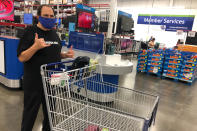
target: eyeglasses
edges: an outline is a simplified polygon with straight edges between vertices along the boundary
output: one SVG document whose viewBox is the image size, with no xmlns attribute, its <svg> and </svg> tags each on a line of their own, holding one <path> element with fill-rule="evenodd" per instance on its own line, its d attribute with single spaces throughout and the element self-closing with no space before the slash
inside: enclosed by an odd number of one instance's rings
<svg viewBox="0 0 197 131">
<path fill-rule="evenodd" d="M 55 16 L 53 15 L 43 14 L 44 17 L 51 18 L 55 18 Z"/>
</svg>

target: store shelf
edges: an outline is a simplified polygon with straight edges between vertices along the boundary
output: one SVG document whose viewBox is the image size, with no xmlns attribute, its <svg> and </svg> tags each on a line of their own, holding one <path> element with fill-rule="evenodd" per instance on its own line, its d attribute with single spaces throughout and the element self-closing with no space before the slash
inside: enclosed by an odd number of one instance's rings
<svg viewBox="0 0 197 131">
<path fill-rule="evenodd" d="M 58 4 L 60 5 L 58 6 L 68 7 L 75 7 L 77 5 L 75 4 L 70 5 L 64 4 Z M 59 5 L 55 4 L 50 4 L 47 6 L 57 6 Z"/>
<path fill-rule="evenodd" d="M 24 24 L 12 23 L 3 22 L 0 22 L 0 25 L 3 26 L 9 26 L 22 27 L 24 28 L 28 25 Z"/>
<path fill-rule="evenodd" d="M 14 0 L 14 2 L 24 2 L 24 0 Z"/>
<path fill-rule="evenodd" d="M 110 5 L 108 4 L 85 4 L 86 6 L 93 7 L 110 7 Z"/>
<path fill-rule="evenodd" d="M 75 12 L 71 10 L 65 11 L 63 10 L 59 10 L 59 13 L 70 13 L 71 14 Z M 57 12 L 57 10 L 54 11 Z"/>
</svg>

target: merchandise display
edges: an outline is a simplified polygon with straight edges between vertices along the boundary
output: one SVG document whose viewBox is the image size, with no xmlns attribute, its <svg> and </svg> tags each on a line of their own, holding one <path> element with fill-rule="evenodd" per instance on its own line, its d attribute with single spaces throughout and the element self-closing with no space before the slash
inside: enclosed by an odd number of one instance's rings
<svg viewBox="0 0 197 131">
<path fill-rule="evenodd" d="M 88 29 L 93 27 L 93 14 L 85 12 L 80 12 L 78 15 L 78 27 L 81 28 L 88 28 Z"/>
<path fill-rule="evenodd" d="M 134 26 L 134 22 L 131 14 L 125 13 L 127 12 L 118 11 L 117 26 L 116 33 L 121 34 L 122 33 L 131 31 Z"/>
<path fill-rule="evenodd" d="M 139 52 L 138 58 L 137 71 L 138 72 L 146 72 L 146 68 L 148 59 L 148 51 L 147 50 L 143 50 Z"/>
<path fill-rule="evenodd" d="M 76 24 L 78 29 L 82 30 L 84 32 L 93 32 L 93 31 L 95 27 L 95 20 L 96 18 L 95 13 L 95 9 L 81 4 L 77 4 L 76 6 L 77 22 Z"/>
<path fill-rule="evenodd" d="M 180 52 L 176 50 L 172 50 L 169 49 L 165 50 L 165 57 L 164 66 L 163 75 L 161 76 L 168 77 L 175 79 L 177 79 L 178 81 L 180 69 L 182 60 L 182 56 Z"/>
<path fill-rule="evenodd" d="M 180 73 L 179 80 L 190 82 L 193 82 L 197 77 L 197 53 L 186 52 L 182 52 L 183 59 Z"/>
<path fill-rule="evenodd" d="M 101 32 L 107 32 L 108 30 L 108 26 L 109 22 L 105 21 L 100 21 L 99 30 Z"/>
<path fill-rule="evenodd" d="M 163 67 L 164 51 L 162 50 L 149 50 L 148 55 L 147 71 L 148 73 L 152 73 L 156 74 L 160 76 L 162 72 Z"/>
<path fill-rule="evenodd" d="M 155 74 L 159 76 L 171 78 L 176 80 L 185 81 L 189 83 L 192 83 L 197 77 L 197 53 L 187 52 L 183 52 L 176 50 L 171 49 L 161 50 L 152 50 L 148 49 L 150 50 L 145 51 L 147 50 L 140 51 L 138 59 L 137 72 L 144 72 L 151 73 Z"/>
</svg>

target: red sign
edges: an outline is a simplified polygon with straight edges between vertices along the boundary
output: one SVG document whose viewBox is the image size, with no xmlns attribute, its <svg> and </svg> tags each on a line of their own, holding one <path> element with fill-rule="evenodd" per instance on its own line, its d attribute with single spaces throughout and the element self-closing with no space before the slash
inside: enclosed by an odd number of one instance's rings
<svg viewBox="0 0 197 131">
<path fill-rule="evenodd" d="M 13 0 L 0 0 L 0 19 L 9 20 L 14 21 L 14 4 Z"/>
</svg>

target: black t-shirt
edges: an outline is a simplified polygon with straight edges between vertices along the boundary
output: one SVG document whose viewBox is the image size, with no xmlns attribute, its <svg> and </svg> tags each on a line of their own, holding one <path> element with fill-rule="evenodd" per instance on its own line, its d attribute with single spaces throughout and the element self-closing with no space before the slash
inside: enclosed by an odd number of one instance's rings
<svg viewBox="0 0 197 131">
<path fill-rule="evenodd" d="M 41 85 L 42 87 L 42 82 L 40 72 L 40 67 L 41 65 L 50 63 L 57 62 L 61 61 L 60 52 L 61 54 L 61 49 L 62 47 L 60 43 L 60 39 L 55 30 L 45 31 L 42 30 L 36 26 L 32 26 L 27 28 L 26 29 L 24 35 L 20 40 L 19 45 L 17 51 L 17 55 L 19 56 L 21 52 L 25 51 L 26 50 L 33 45 L 35 37 L 35 33 L 39 34 L 38 35 L 38 38 L 44 38 L 44 39 L 47 44 L 51 44 L 51 46 L 38 50 L 31 58 L 31 59 L 26 62 L 24 62 L 24 86 L 26 88 L 25 86 L 29 86 L 28 88 L 31 88 L 32 86 L 32 89 L 40 88 Z"/>
</svg>

